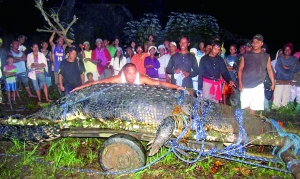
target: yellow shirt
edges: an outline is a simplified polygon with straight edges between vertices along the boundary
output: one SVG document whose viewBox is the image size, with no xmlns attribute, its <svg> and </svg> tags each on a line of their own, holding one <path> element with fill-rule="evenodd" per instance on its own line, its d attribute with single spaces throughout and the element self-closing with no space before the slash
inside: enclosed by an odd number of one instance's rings
<svg viewBox="0 0 300 179">
<path fill-rule="evenodd" d="M 83 60 L 86 72 L 86 73 L 89 72 L 93 72 L 97 71 L 97 66 L 93 63 L 89 61 L 86 62 Z M 88 51 L 84 50 L 85 58 L 87 58 L 91 59 L 92 50 Z"/>
</svg>

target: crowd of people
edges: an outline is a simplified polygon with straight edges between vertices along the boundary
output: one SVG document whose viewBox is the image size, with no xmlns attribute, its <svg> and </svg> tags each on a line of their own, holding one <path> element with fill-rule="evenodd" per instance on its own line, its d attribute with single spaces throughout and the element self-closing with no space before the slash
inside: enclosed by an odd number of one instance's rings
<svg viewBox="0 0 300 179">
<path fill-rule="evenodd" d="M 21 35 L 10 43 L 10 50 L 5 50 L 2 46 L 3 42 L 0 37 L 0 47 L 1 69 L 0 77 L 4 77 L 5 90 L 7 94 L 7 102 L 16 103 L 16 99 L 20 98 L 19 92 L 23 86 L 29 97 L 37 98 L 38 103 L 42 103 L 41 89 L 45 97 L 45 102 L 52 102 L 48 93 L 48 87 L 52 86 L 64 95 L 81 88 L 98 83 L 130 83 L 156 85 L 162 85 L 169 88 L 187 90 L 189 94 L 195 96 L 201 94 L 203 97 L 218 103 L 230 104 L 230 97 L 235 93 L 240 93 L 240 106 L 254 115 L 255 111 L 269 109 L 270 105 L 274 108 L 296 103 L 296 113 L 300 113 L 300 65 L 299 61 L 300 51 L 293 54 L 294 48 L 292 44 L 288 43 L 279 50 L 272 61 L 262 35 L 258 34 L 253 37 L 251 41 L 238 47 L 236 44 L 231 44 L 228 49 L 229 54 L 225 55 L 226 51 L 218 36 L 209 42 L 200 40 L 198 48 L 190 48 L 190 39 L 186 36 L 182 36 L 178 42 L 166 40 L 161 44 L 157 45 L 153 35 L 149 35 L 146 43 L 141 45 L 132 40 L 125 49 L 122 45 L 119 38 L 115 38 L 112 43 L 107 39 L 95 39 L 95 49 L 92 50 L 90 42 L 86 41 L 78 46 L 67 46 L 66 40 L 72 45 L 72 40 L 65 39 L 55 31 L 47 41 L 32 44 L 30 53 L 25 53 L 27 48 L 24 43 L 28 37 Z M 31 92 L 30 80 L 36 95 Z M 1 101 L 3 101 L 1 92 Z"/>
</svg>

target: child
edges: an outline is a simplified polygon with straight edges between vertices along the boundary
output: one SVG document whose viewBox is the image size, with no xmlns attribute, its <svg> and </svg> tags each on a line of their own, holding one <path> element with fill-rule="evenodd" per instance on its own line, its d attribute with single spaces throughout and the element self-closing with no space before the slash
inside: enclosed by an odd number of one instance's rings
<svg viewBox="0 0 300 179">
<path fill-rule="evenodd" d="M 17 69 L 16 66 L 13 65 L 14 57 L 9 55 L 8 55 L 6 59 L 8 64 L 4 66 L 3 73 L 5 76 L 6 74 L 6 89 L 8 97 L 8 102 L 10 102 L 11 97 L 11 93 L 12 91 L 12 96 L 13 104 L 16 104 L 15 97 L 16 93 L 15 93 L 17 89 L 16 82 L 16 78 L 15 74 L 17 73 Z"/>
<path fill-rule="evenodd" d="M 87 76 L 87 80 L 86 83 L 94 82 L 95 80 L 93 78 L 93 73 L 89 72 L 85 75 Z"/>
</svg>

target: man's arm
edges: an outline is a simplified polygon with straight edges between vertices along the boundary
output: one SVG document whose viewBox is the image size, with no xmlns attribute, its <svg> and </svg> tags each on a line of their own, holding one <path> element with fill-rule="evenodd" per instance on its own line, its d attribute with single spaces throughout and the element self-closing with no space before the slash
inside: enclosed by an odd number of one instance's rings
<svg viewBox="0 0 300 179">
<path fill-rule="evenodd" d="M 58 77 L 59 87 L 61 91 L 64 91 L 65 89 L 63 85 L 63 77 L 59 72 Z"/>
<path fill-rule="evenodd" d="M 178 86 L 174 84 L 169 83 L 161 81 L 155 80 L 152 79 L 143 75 L 140 75 L 140 80 L 141 84 L 154 85 L 160 85 L 168 88 L 180 90 L 184 90 L 184 87 Z"/>
<path fill-rule="evenodd" d="M 82 85 L 72 90 L 71 92 L 73 92 L 80 89 L 93 85 L 97 84 L 106 83 L 121 83 L 121 75 L 117 75 L 115 76 L 114 76 L 107 78 L 96 81 L 90 82 Z"/>
<path fill-rule="evenodd" d="M 80 76 L 81 80 L 81 84 L 84 84 L 85 83 L 85 79 L 84 74 L 81 74 Z"/>
<path fill-rule="evenodd" d="M 239 90 L 242 91 L 244 87 L 242 81 L 242 74 L 244 67 L 244 58 L 242 55 L 240 62 L 238 70 L 238 76 L 239 86 Z"/>
<path fill-rule="evenodd" d="M 49 39 L 49 43 L 52 48 L 55 44 L 53 42 L 55 34 L 55 32 L 53 32 Z"/>
<path fill-rule="evenodd" d="M 194 77 L 198 75 L 199 73 L 199 69 L 198 64 L 196 59 L 197 58 L 193 56 L 192 64 L 192 68 L 191 72 L 189 76 L 192 77 Z"/>
<path fill-rule="evenodd" d="M 24 52 L 22 52 L 22 56 L 20 57 L 14 57 L 14 61 L 12 62 L 16 63 L 22 61 L 27 61 L 27 58 Z"/>
<path fill-rule="evenodd" d="M 274 90 L 275 88 L 274 76 L 273 71 L 271 64 L 271 60 L 269 56 L 267 64 L 267 70 L 269 77 L 271 81 L 271 90 Z"/>
</svg>

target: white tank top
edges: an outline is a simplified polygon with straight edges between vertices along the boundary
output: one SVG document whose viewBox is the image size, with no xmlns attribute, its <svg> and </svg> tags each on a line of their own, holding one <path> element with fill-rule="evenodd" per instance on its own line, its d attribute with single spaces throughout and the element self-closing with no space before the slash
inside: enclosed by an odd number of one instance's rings
<svg viewBox="0 0 300 179">
<path fill-rule="evenodd" d="M 139 73 L 137 73 L 134 83 L 134 84 L 138 84 L 139 85 L 140 84 Z M 121 83 L 127 83 L 125 77 L 124 72 L 122 72 L 121 75 Z"/>
</svg>

